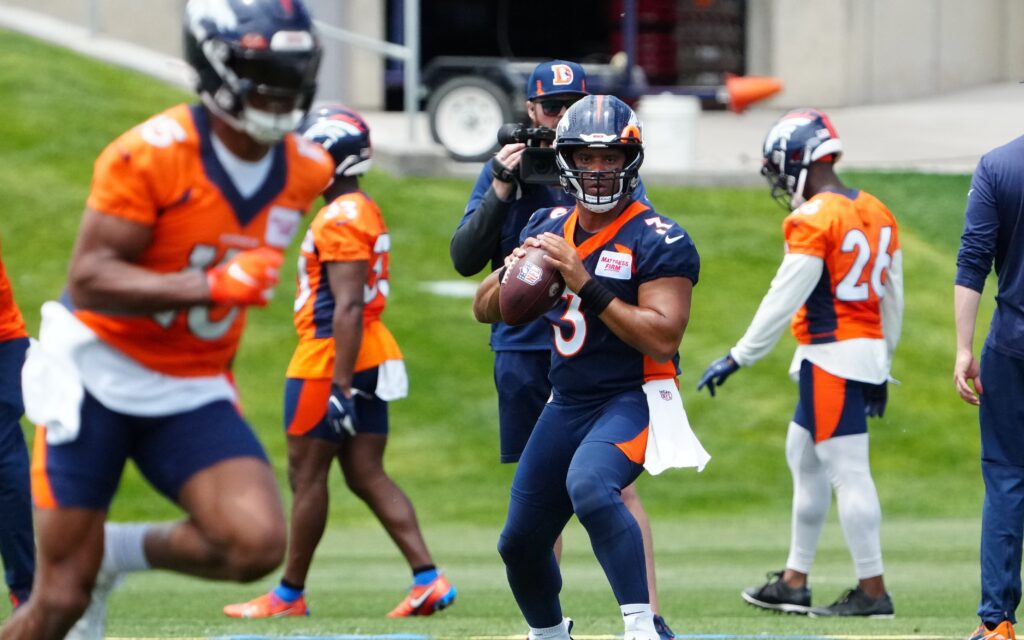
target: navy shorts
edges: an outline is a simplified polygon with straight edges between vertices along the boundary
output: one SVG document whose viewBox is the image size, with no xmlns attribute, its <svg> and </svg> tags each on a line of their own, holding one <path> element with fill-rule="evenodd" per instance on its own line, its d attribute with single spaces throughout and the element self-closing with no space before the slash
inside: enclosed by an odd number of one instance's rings
<svg viewBox="0 0 1024 640">
<path fill-rule="evenodd" d="M 867 421 L 865 413 L 864 383 L 839 377 L 829 373 L 805 359 L 801 364 L 799 380 L 799 399 L 792 421 L 811 432 L 815 444 L 833 437 L 863 433 L 867 433 Z"/>
<path fill-rule="evenodd" d="M 74 441 L 56 445 L 45 443 L 45 429 L 37 429 L 32 466 L 32 486 L 34 502 L 38 508 L 73 507 L 107 510 L 119 484 L 126 461 L 131 458 L 145 478 L 161 493 L 176 502 L 184 484 L 196 473 L 230 458 L 251 457 L 266 461 L 266 454 L 252 430 L 231 401 L 217 401 L 187 412 L 158 417 L 138 417 L 111 411 L 86 391 L 82 404 L 80 433 Z"/>
<path fill-rule="evenodd" d="M 326 418 L 327 405 L 331 389 L 331 379 L 314 379 L 286 378 L 284 408 L 284 429 L 289 436 L 311 437 L 339 443 L 344 439 L 328 425 Z M 389 435 L 388 404 L 373 393 L 377 385 L 378 367 L 354 373 L 352 387 L 355 393 L 355 404 L 358 421 L 357 434 Z"/>
<path fill-rule="evenodd" d="M 541 413 L 550 395 L 551 388 L 548 376 L 551 361 L 550 351 L 495 351 L 494 380 L 498 395 L 500 452 L 501 463 L 513 463 L 518 461 Z"/>
</svg>

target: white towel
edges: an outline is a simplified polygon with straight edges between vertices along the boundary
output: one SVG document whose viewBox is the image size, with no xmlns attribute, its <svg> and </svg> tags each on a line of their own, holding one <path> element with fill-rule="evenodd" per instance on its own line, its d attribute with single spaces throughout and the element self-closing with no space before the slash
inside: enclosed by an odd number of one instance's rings
<svg viewBox="0 0 1024 640">
<path fill-rule="evenodd" d="M 406 368 L 402 359 L 384 361 L 378 367 L 378 380 L 375 395 L 383 401 L 392 401 L 404 398 L 408 395 L 408 381 Z"/>
<path fill-rule="evenodd" d="M 644 384 L 642 388 L 647 396 L 650 418 L 650 425 L 645 456 L 644 468 L 652 475 L 656 475 L 670 468 L 684 468 L 695 467 L 701 472 L 711 457 L 705 450 L 691 428 L 678 390 L 673 379 L 658 379 Z"/>
<path fill-rule="evenodd" d="M 42 306 L 41 313 L 42 317 L 39 340 L 32 339 L 22 371 L 22 386 L 26 417 L 35 424 L 45 426 L 47 442 L 55 445 L 73 441 L 77 438 L 80 427 L 80 410 L 84 392 L 74 354 L 85 345 L 97 340 L 95 334 L 79 321 L 60 303 L 49 301 Z"/>
</svg>

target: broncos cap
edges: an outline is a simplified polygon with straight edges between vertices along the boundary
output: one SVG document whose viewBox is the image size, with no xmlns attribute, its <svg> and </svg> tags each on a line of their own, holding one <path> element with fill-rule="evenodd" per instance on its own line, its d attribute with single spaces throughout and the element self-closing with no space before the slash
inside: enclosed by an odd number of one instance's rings
<svg viewBox="0 0 1024 640">
<path fill-rule="evenodd" d="M 588 95 L 586 87 L 586 73 L 581 65 L 574 62 L 562 60 L 552 60 L 538 65 L 531 74 L 526 87 L 527 99 L 532 100 L 569 94 L 581 96 Z"/>
</svg>

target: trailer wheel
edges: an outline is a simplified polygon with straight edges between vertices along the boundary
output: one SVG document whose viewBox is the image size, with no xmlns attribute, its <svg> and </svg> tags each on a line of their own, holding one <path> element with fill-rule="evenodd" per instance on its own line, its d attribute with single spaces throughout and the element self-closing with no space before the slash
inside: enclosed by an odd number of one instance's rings
<svg viewBox="0 0 1024 640">
<path fill-rule="evenodd" d="M 471 77 L 457 77 L 443 83 L 431 94 L 427 107 L 431 131 L 435 140 L 444 146 L 453 158 L 460 161 L 481 161 L 490 157 L 497 149 L 496 134 L 501 125 L 512 120 L 512 111 L 508 95 L 496 84 L 486 79 Z"/>
</svg>

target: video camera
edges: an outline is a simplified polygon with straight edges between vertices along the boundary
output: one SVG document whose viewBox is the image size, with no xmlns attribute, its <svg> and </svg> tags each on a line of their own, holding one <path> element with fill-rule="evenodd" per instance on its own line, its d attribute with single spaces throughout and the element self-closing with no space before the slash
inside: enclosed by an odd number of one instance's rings
<svg viewBox="0 0 1024 640">
<path fill-rule="evenodd" d="M 528 146 L 524 151 L 519 167 L 519 177 L 520 181 L 527 184 L 558 185 L 559 181 L 555 158 L 555 149 L 548 147 L 541 147 L 540 142 L 554 142 L 556 133 L 554 129 L 543 127 L 527 127 L 514 123 L 508 123 L 499 128 L 497 135 L 497 142 L 502 146 L 515 143 L 524 143 Z"/>
</svg>

